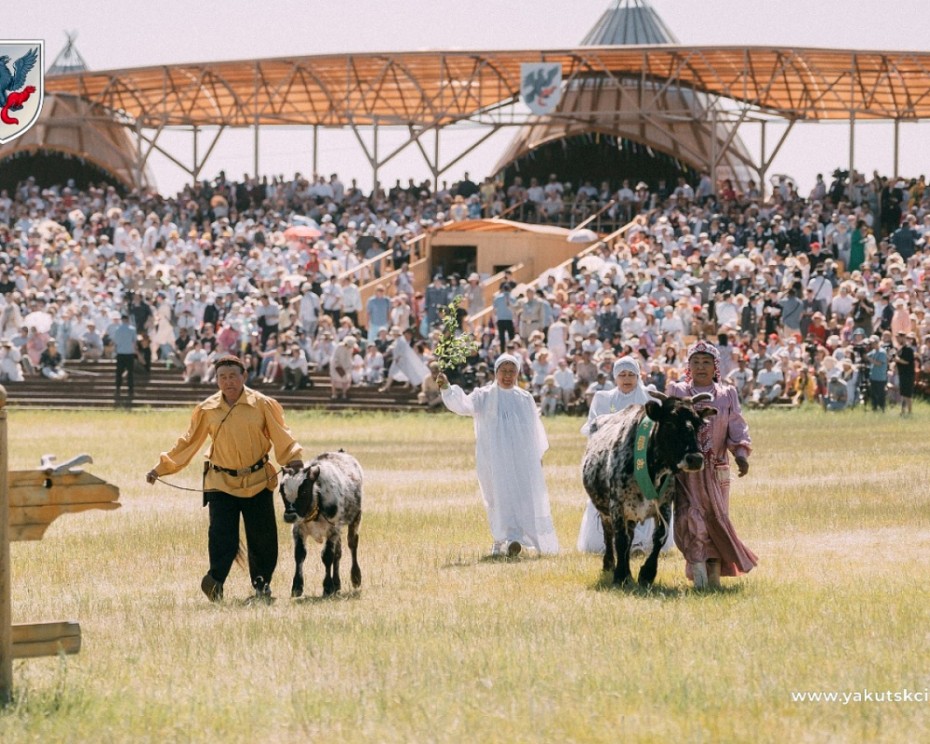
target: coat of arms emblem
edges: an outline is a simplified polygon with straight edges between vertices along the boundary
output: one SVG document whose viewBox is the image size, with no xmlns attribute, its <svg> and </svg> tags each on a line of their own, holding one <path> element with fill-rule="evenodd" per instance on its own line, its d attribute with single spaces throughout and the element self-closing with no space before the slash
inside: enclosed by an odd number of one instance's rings
<svg viewBox="0 0 930 744">
<path fill-rule="evenodd" d="M 38 120 L 44 100 L 44 41 L 0 40 L 0 146 L 20 136 L 30 129 Z"/>
<path fill-rule="evenodd" d="M 534 114 L 541 115 L 549 114 L 555 111 L 561 98 L 562 66 L 558 63 L 521 63 L 521 97 L 524 102 Z"/>
</svg>

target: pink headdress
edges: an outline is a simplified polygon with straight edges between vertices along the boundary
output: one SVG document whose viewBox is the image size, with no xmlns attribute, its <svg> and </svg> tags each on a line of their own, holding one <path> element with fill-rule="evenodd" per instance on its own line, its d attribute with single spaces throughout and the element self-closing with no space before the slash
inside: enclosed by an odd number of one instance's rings
<svg viewBox="0 0 930 744">
<path fill-rule="evenodd" d="M 714 361 L 714 382 L 721 380 L 720 361 L 720 353 L 716 346 L 705 340 L 698 340 L 688 349 L 687 356 L 688 363 L 694 355 L 701 353 L 710 355 Z M 690 364 L 685 369 L 684 377 L 687 382 L 691 382 Z"/>
</svg>

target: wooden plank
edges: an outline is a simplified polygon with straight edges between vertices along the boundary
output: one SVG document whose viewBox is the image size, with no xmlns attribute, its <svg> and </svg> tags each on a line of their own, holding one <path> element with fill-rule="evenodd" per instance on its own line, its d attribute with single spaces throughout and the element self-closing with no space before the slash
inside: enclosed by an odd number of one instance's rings
<svg viewBox="0 0 930 744">
<path fill-rule="evenodd" d="M 111 510 L 121 507 L 120 503 L 108 502 L 98 502 L 58 505 L 16 507 L 10 508 L 10 525 L 14 527 L 31 524 L 49 524 L 62 514 L 80 512 L 92 509 Z"/>
<path fill-rule="evenodd" d="M 52 520 L 35 522 L 30 521 L 10 525 L 10 541 L 34 541 L 41 540 Z M 105 510 L 112 510 L 121 507 L 119 503 L 108 502 L 103 504 L 95 504 L 89 505 L 86 507 Z M 60 514 L 83 511 L 83 505 L 68 505 L 61 507 L 50 507 L 60 510 Z M 11 518 L 15 512 L 20 510 L 10 510 Z"/>
<path fill-rule="evenodd" d="M 46 477 L 41 471 L 10 471 L 11 484 L 9 492 L 10 506 L 40 506 L 52 504 L 69 504 L 93 502 L 116 502 L 119 496 L 119 488 L 87 474 L 82 474 L 80 478 L 74 475 Z M 51 487 L 45 488 L 46 480 L 51 480 Z"/>
<path fill-rule="evenodd" d="M 101 486 L 82 487 L 78 486 L 70 488 L 54 487 L 47 489 L 40 486 L 23 486 L 10 489 L 10 507 L 23 507 L 74 504 L 92 502 L 108 502 L 115 501 L 118 497 L 118 488 L 111 486 Z"/>
<path fill-rule="evenodd" d="M 105 484 L 103 480 L 86 472 L 68 473 L 52 476 L 46 475 L 44 470 L 38 469 L 9 472 L 10 484 L 11 489 L 21 486 L 44 486 L 46 480 L 51 479 L 54 485 L 63 485 L 67 486 Z"/>
<path fill-rule="evenodd" d="M 21 525 L 17 527 L 11 527 L 9 531 L 9 538 L 10 542 L 19 541 L 37 541 L 42 539 L 49 525 L 47 524 L 31 524 L 27 525 Z"/>
<path fill-rule="evenodd" d="M 28 624 L 12 624 L 12 639 L 13 643 L 12 654 L 13 658 L 32 658 L 42 656 L 55 656 L 60 653 L 75 654 L 79 652 L 81 647 L 81 630 L 78 622 L 60 621 Z"/>
</svg>

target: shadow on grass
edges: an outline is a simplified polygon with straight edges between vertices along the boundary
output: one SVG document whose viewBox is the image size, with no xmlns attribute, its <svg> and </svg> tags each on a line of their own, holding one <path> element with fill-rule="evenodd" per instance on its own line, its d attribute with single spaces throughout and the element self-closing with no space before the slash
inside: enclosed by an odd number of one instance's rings
<svg viewBox="0 0 930 744">
<path fill-rule="evenodd" d="M 362 589 L 351 589 L 349 590 L 342 590 L 335 594 L 325 597 L 321 595 L 305 596 L 294 598 L 290 598 L 290 601 L 295 604 L 312 604 L 327 603 L 345 601 L 352 601 L 359 600 L 362 595 Z"/>
<path fill-rule="evenodd" d="M 306 595 L 296 598 L 286 595 L 282 597 L 273 597 L 268 600 L 255 601 L 252 597 L 237 599 L 228 599 L 217 603 L 213 603 L 207 606 L 219 609 L 259 608 L 282 604 L 311 604 L 327 602 L 352 601 L 361 599 L 362 589 L 350 589 L 341 591 L 326 598 L 321 595 Z"/>
<path fill-rule="evenodd" d="M 723 584 L 720 588 L 714 589 L 695 590 L 690 586 L 668 586 L 658 582 L 648 587 L 644 587 L 632 580 L 618 586 L 613 584 L 613 571 L 603 571 L 594 583 L 588 585 L 589 590 L 600 592 L 609 592 L 616 591 L 618 595 L 665 599 L 695 597 L 707 598 L 742 595 L 744 591 L 744 585 L 740 583 Z"/>
<path fill-rule="evenodd" d="M 540 560 L 543 556 L 539 554 L 529 553 L 525 550 L 522 554 L 513 557 L 505 555 L 487 555 L 476 558 L 462 558 L 454 559 L 440 566 L 441 569 L 471 568 L 483 564 L 515 564 L 523 562 L 534 561 Z"/>
</svg>

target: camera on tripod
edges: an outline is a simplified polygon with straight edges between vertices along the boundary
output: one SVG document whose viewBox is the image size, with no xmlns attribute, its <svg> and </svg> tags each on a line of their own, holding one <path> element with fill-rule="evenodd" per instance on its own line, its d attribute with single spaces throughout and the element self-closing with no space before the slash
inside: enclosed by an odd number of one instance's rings
<svg viewBox="0 0 930 744">
<path fill-rule="evenodd" d="M 869 343 L 855 343 L 852 348 L 856 360 L 858 364 L 867 363 L 867 355 L 870 350 Z"/>
</svg>

